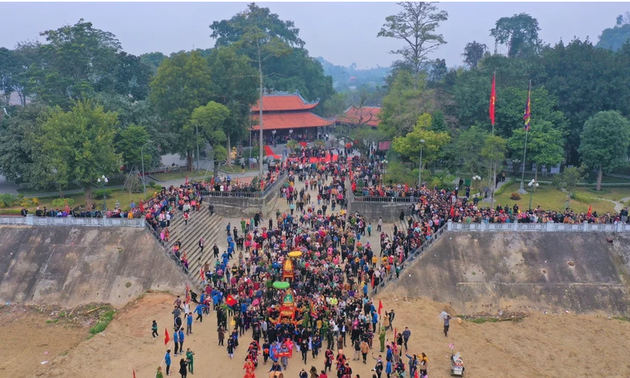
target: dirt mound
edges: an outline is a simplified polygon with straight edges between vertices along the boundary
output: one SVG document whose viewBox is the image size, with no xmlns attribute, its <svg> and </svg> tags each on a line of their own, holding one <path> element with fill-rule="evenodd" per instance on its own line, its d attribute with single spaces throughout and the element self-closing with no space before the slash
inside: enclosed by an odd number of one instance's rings
<svg viewBox="0 0 630 378">
<path fill-rule="evenodd" d="M 427 297 L 437 301 L 449 303 L 460 314 L 485 313 L 493 314 L 499 311 L 542 312 L 557 313 L 564 312 L 591 313 L 602 312 L 607 315 L 628 315 L 630 308 L 629 287 L 626 279 L 630 274 L 630 237 L 621 235 L 613 236 L 597 233 L 451 233 L 445 235 L 401 274 L 400 280 L 384 290 L 384 295 L 393 294 L 410 298 Z"/>
<path fill-rule="evenodd" d="M 23 227 L 1 226 L 0 234 L 0 303 L 41 304 L 56 304 L 68 309 L 94 302 L 108 303 L 119 307 L 148 290 L 177 290 L 186 281 L 186 277 L 166 255 L 159 245 L 147 231 L 137 229 L 82 227 Z"/>
</svg>

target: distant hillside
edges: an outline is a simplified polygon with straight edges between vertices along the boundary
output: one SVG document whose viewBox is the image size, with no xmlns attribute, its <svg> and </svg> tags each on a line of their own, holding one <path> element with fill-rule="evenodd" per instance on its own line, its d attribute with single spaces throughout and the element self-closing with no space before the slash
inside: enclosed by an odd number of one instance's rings
<svg viewBox="0 0 630 378">
<path fill-rule="evenodd" d="M 376 68 L 364 69 L 357 69 L 356 64 L 354 63 L 348 67 L 335 65 L 327 61 L 322 57 L 318 57 L 317 59 L 323 66 L 325 74 L 331 76 L 333 79 L 333 85 L 337 91 L 351 90 L 365 85 L 372 86 L 381 86 L 385 84 L 385 76 L 390 72 L 390 68 L 377 66 Z"/>
</svg>

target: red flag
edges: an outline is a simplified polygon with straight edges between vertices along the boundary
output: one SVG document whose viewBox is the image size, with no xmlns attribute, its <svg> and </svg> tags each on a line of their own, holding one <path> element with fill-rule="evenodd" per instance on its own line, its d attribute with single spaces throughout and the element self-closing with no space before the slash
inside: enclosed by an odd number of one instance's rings
<svg viewBox="0 0 630 378">
<path fill-rule="evenodd" d="M 589 205 L 588 214 L 587 212 L 587 217 L 591 217 L 592 213 L 592 207 L 593 206 Z"/>
<path fill-rule="evenodd" d="M 394 337 L 397 337 L 397 328 L 395 328 L 394 331 Z"/>
<path fill-rule="evenodd" d="M 203 280 L 205 279 L 204 274 L 203 265 L 200 269 L 200 271 L 201 279 Z"/>
<path fill-rule="evenodd" d="M 489 116 L 491 121 L 491 125 L 493 125 L 494 127 L 495 121 L 495 112 L 496 90 L 496 74 L 493 74 L 490 101 L 489 112 Z"/>
<path fill-rule="evenodd" d="M 372 274 L 371 281 L 371 287 L 374 288 L 374 274 Z"/>
<path fill-rule="evenodd" d="M 167 329 L 165 329 L 165 339 L 164 344 L 167 345 L 170 340 L 170 337 Z"/>
<path fill-rule="evenodd" d="M 229 306 L 234 306 L 237 302 L 231 294 L 227 296 L 226 303 Z"/>
<path fill-rule="evenodd" d="M 187 186 L 188 184 L 188 178 L 186 175 L 185 185 Z"/>
<path fill-rule="evenodd" d="M 136 378 L 135 369 L 133 371 L 133 378 Z"/>
<path fill-rule="evenodd" d="M 454 218 L 455 213 L 454 208 L 455 207 L 451 206 L 450 213 L 451 218 Z"/>
<path fill-rule="evenodd" d="M 529 85 L 527 101 L 523 117 L 525 126 L 524 128 L 527 132 L 528 131 L 530 127 L 531 115 L 531 102 L 530 98 L 531 92 L 531 79 Z"/>
<path fill-rule="evenodd" d="M 381 311 L 383 307 L 381 300 L 379 298 L 378 312 L 377 310 L 378 314 L 379 316 L 381 313 Z"/>
</svg>

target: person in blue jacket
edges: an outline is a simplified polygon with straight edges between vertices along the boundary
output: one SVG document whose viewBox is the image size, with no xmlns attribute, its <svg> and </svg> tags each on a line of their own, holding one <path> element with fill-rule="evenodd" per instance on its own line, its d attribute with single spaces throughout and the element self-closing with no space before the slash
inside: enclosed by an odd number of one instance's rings
<svg viewBox="0 0 630 378">
<path fill-rule="evenodd" d="M 176 356 L 178 355 L 179 339 L 179 334 L 176 330 L 173 334 L 173 339 L 175 348 L 174 351 L 174 356 Z"/>
<path fill-rule="evenodd" d="M 387 378 L 389 378 L 393 371 L 392 361 L 388 360 L 386 364 L 386 365 L 385 371 L 387 375 Z"/>
<path fill-rule="evenodd" d="M 170 354 L 171 350 L 169 348 L 166 352 L 164 359 L 165 360 L 166 368 L 166 375 L 170 375 L 171 356 Z"/>
<path fill-rule="evenodd" d="M 186 321 L 187 327 L 186 331 L 186 335 L 192 334 L 193 317 L 192 312 L 191 312 L 187 314 Z"/>
<path fill-rule="evenodd" d="M 202 322 L 203 316 L 203 311 L 205 306 L 202 301 L 196 306 L 195 310 L 194 310 L 197 315 L 196 320 L 198 320 L 201 322 Z"/>
<path fill-rule="evenodd" d="M 183 345 L 185 336 L 184 335 L 184 329 L 182 326 L 179 331 L 179 341 L 180 345 L 179 350 L 180 348 L 180 354 L 184 354 L 184 352 Z"/>
</svg>

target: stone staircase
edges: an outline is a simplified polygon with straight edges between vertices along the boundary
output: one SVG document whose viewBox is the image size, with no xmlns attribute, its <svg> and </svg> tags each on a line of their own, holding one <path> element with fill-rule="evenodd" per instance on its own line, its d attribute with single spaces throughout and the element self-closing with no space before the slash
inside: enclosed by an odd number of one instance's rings
<svg viewBox="0 0 630 378">
<path fill-rule="evenodd" d="M 409 215 L 407 215 L 406 214 L 404 222 L 399 220 L 395 223 L 398 229 L 403 231 L 403 232 L 406 236 L 408 228 L 408 225 L 407 220 L 409 219 Z M 421 221 L 420 217 L 416 214 L 415 214 L 411 216 L 414 221 L 415 222 L 419 222 Z"/>
<path fill-rule="evenodd" d="M 169 227 L 170 235 L 170 241 L 165 245 L 169 253 L 178 239 L 181 241 L 181 250 L 187 254 L 189 268 L 188 275 L 191 281 L 201 287 L 202 281 L 200 274 L 200 269 L 205 262 L 213 263 L 213 255 L 212 248 L 215 242 L 219 246 L 219 238 L 225 236 L 224 230 L 222 233 L 222 228 L 223 218 L 215 213 L 212 217 L 208 210 L 203 208 L 199 211 L 191 211 L 187 226 L 184 224 L 183 213 L 177 212 Z M 203 254 L 202 254 L 198 245 L 199 239 L 203 236 L 205 243 Z"/>
</svg>

